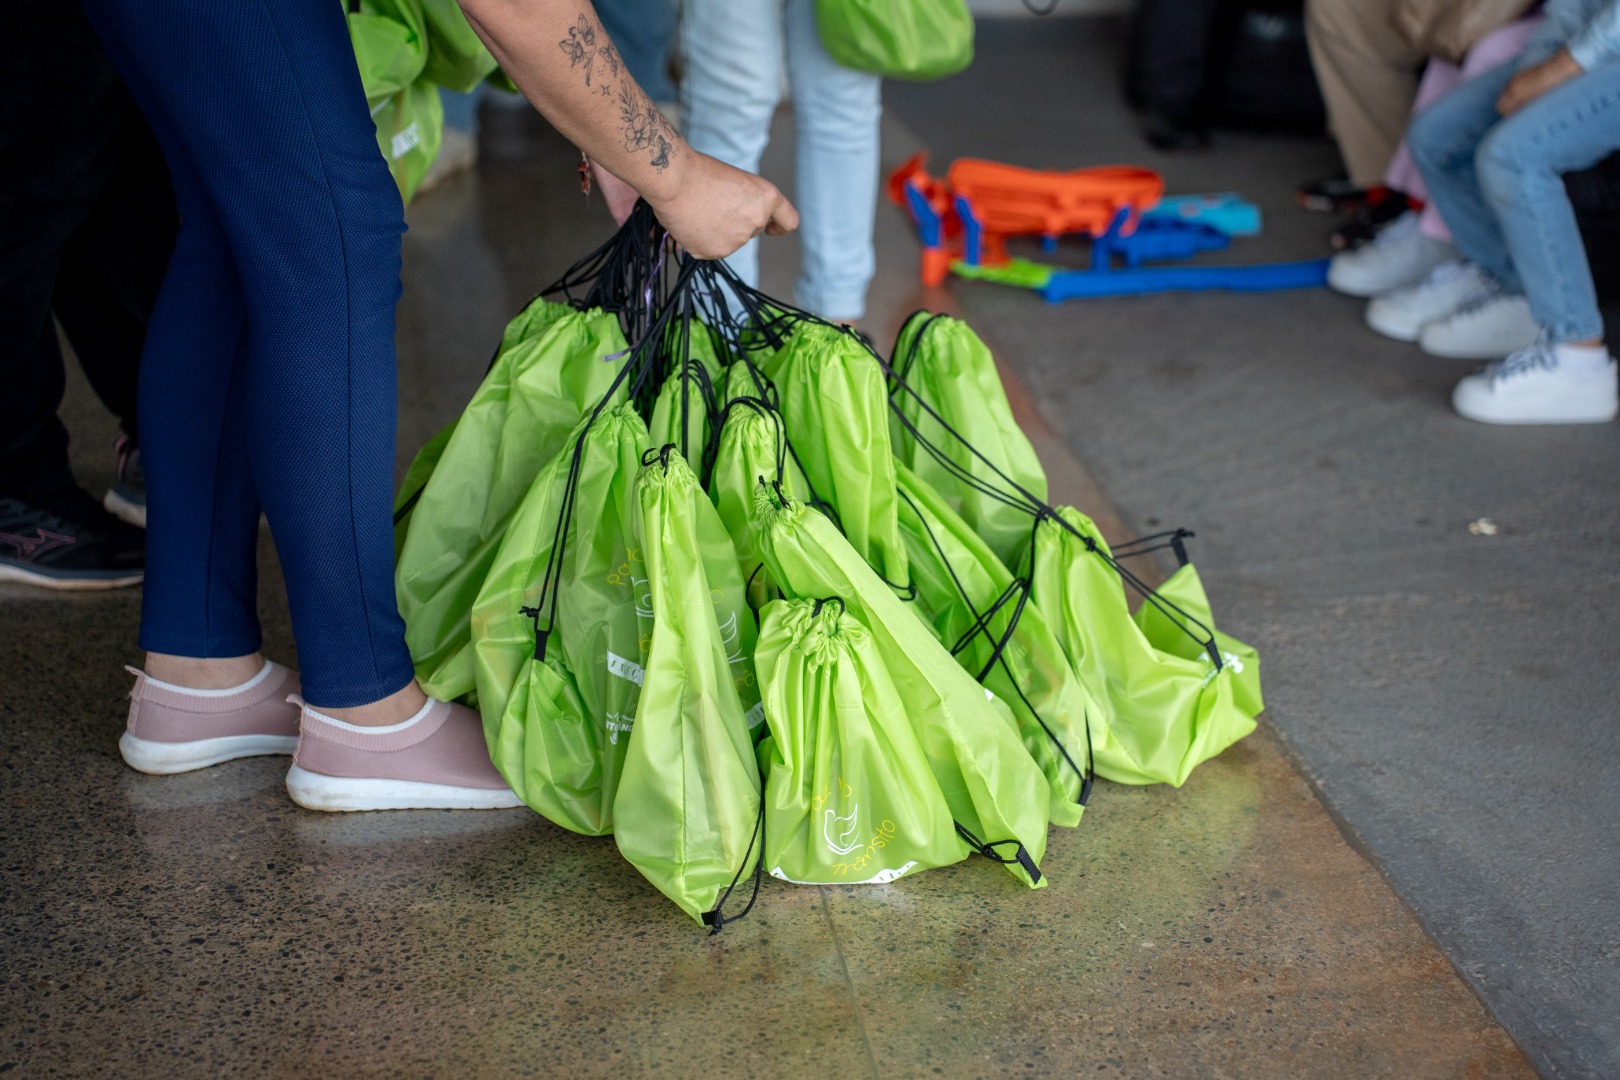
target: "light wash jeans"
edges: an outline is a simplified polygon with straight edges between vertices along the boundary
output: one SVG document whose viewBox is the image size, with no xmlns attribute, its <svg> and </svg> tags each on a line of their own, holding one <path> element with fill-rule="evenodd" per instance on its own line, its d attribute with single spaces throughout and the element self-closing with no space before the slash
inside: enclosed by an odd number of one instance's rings
<svg viewBox="0 0 1620 1080">
<path fill-rule="evenodd" d="M 784 56 L 795 113 L 796 143 L 796 205 L 801 214 L 802 271 L 794 292 L 797 305 L 828 318 L 854 319 L 864 315 L 867 288 L 874 273 L 873 231 L 879 167 L 880 76 L 839 67 L 825 51 L 816 29 L 813 0 L 685 0 L 680 38 L 685 64 L 682 93 L 685 134 L 692 147 L 742 169 L 756 173 L 781 89 Z M 758 285 L 757 240 L 727 259 L 744 281 Z"/>
<path fill-rule="evenodd" d="M 1602 338 L 1603 328 L 1586 253 L 1562 179 L 1564 173 L 1588 168 L 1620 147 L 1620 63 L 1604 63 L 1551 90 L 1504 119 L 1496 111 L 1495 102 L 1518 69 L 1542 57 L 1533 56 L 1491 70 L 1440 99 L 1414 119 L 1408 134 L 1408 147 L 1460 251 L 1498 281 L 1508 292 L 1526 295 L 1533 315 L 1556 343 Z"/>
</svg>

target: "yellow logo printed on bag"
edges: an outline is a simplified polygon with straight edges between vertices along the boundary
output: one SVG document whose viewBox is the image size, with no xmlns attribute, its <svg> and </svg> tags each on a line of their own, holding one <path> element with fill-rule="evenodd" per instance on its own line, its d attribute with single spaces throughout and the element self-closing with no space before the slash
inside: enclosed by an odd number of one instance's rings
<svg viewBox="0 0 1620 1080">
<path fill-rule="evenodd" d="M 609 572 L 605 579 L 610 585 L 625 586 L 631 589 L 637 616 L 650 617 L 654 616 L 647 576 L 637 576 L 636 570 L 642 566 L 643 562 L 638 549 L 631 548 L 626 551 L 625 560 L 613 571 Z"/>
<path fill-rule="evenodd" d="M 885 819 L 866 844 L 859 858 L 851 862 L 836 863 L 833 868 L 841 877 L 865 869 L 875 858 L 878 851 L 887 847 L 897 834 L 897 826 L 893 821 Z"/>
</svg>

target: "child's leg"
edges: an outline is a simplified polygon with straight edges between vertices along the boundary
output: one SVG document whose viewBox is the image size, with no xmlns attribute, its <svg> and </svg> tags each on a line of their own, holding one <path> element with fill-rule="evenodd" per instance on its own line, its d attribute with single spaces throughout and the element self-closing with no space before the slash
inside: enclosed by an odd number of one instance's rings
<svg viewBox="0 0 1620 1080">
<path fill-rule="evenodd" d="M 1413 119 L 1406 142 L 1428 188 L 1430 199 L 1452 231 L 1456 247 L 1511 292 L 1521 291 L 1497 218 L 1480 191 L 1475 169 L 1475 156 L 1482 139 L 1500 119 L 1494 104 L 1516 71 L 1513 64 L 1504 64 L 1460 86 Z"/>
<path fill-rule="evenodd" d="M 1483 197 L 1501 224 L 1501 230 L 1534 316 L 1556 342 L 1598 341 L 1604 332 L 1585 250 L 1562 179 L 1564 173 L 1588 168 L 1620 147 L 1620 65 L 1605 65 L 1583 74 L 1537 98 L 1497 124 L 1480 145 L 1475 165 Z"/>
</svg>

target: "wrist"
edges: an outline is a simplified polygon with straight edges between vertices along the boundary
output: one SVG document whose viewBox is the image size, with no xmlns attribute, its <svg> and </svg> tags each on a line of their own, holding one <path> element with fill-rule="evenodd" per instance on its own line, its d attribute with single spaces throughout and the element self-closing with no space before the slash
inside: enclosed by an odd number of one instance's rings
<svg viewBox="0 0 1620 1080">
<path fill-rule="evenodd" d="M 693 175 L 697 170 L 697 155 L 684 140 L 677 140 L 673 145 L 666 165 L 661 169 L 648 169 L 646 178 L 643 183 L 636 185 L 638 193 L 654 208 L 675 201 L 693 181 Z"/>
</svg>

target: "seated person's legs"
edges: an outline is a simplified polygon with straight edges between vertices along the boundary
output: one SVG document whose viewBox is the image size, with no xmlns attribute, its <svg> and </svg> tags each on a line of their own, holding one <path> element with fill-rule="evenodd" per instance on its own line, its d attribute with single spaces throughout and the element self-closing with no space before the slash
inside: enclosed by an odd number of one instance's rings
<svg viewBox="0 0 1620 1080">
<path fill-rule="evenodd" d="M 1495 105 L 1516 67 L 1506 63 L 1457 88 L 1414 118 L 1406 142 L 1429 190 L 1431 200 L 1449 226 L 1466 266 L 1447 266 L 1428 281 L 1378 300 L 1368 310 L 1369 323 L 1409 322 L 1414 333 L 1393 336 L 1415 337 L 1428 353 L 1456 358 L 1496 359 L 1534 340 L 1536 330 L 1498 220 L 1480 191 L 1474 160 L 1478 146 L 1499 118 Z"/>
<path fill-rule="evenodd" d="M 1535 346 L 1460 384 L 1454 399 L 1459 411 L 1470 418 L 1505 423 L 1593 422 L 1613 419 L 1616 410 L 1615 365 L 1603 344 L 1603 325 L 1581 235 L 1562 180 L 1562 174 L 1590 167 L 1620 147 L 1620 65 L 1606 64 L 1583 73 L 1524 104 L 1494 126 L 1479 145 L 1474 161 L 1479 193 L 1496 220 L 1532 315 L 1545 334 Z"/>
</svg>

